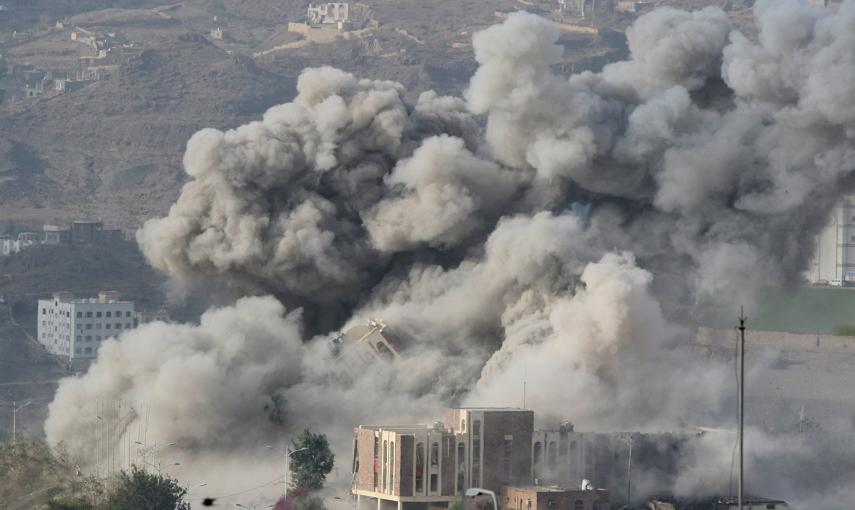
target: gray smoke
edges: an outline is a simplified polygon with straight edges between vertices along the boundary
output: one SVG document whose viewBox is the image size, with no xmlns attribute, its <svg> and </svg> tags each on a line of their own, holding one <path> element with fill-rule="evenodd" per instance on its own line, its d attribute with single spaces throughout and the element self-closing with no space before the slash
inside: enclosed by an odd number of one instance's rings
<svg viewBox="0 0 855 510">
<path fill-rule="evenodd" d="M 853 185 L 855 125 L 855 2 L 847 1 L 835 12 L 792 1 L 760 0 L 755 9 L 756 41 L 738 32 L 722 10 L 710 7 L 694 13 L 662 8 L 639 18 L 627 32 L 631 59 L 565 78 L 553 70 L 562 53 L 557 27 L 536 16 L 520 12 L 473 37 L 478 68 L 463 99 L 423 93 L 415 105 L 406 103 L 401 84 L 360 79 L 329 67 L 303 71 L 294 102 L 272 108 L 259 121 L 225 132 L 204 129 L 189 140 L 184 165 L 191 179 L 166 217 L 147 222 L 137 237 L 150 262 L 184 287 L 223 285 L 236 294 L 272 294 L 206 313 L 199 325 L 150 325 L 108 343 L 87 376 L 63 382 L 46 425 L 51 442 L 66 441 L 86 455 L 87 402 L 99 399 L 145 402 L 152 408 L 150 427 L 162 441 L 175 437 L 188 457 L 236 465 L 237 456 L 306 426 L 330 433 L 341 459 L 348 459 L 350 428 L 359 423 L 433 419 L 445 404 L 521 404 L 521 381 L 528 381 L 530 408 L 567 417 L 586 429 L 656 431 L 699 425 L 732 427 L 733 367 L 698 358 L 691 348 L 696 318 L 752 305 L 758 288 L 799 282 L 811 253 L 810 241 L 835 201 Z M 401 358 L 355 375 L 343 370 L 327 347 L 326 335 L 371 318 L 381 317 L 407 346 Z M 675 485 L 648 489 L 680 494 L 718 492 L 730 465 L 730 448 L 716 442 L 687 461 Z M 817 485 L 807 497 L 798 483 L 784 488 L 771 477 L 756 480 L 756 486 L 803 503 L 824 487 L 838 496 L 852 492 L 852 478 L 822 477 L 820 466 L 802 482 Z M 769 436 L 755 461 L 792 465 L 826 450 L 806 443 L 786 456 L 786 441 Z M 131 419 L 124 433 L 138 429 L 140 417 Z"/>
</svg>

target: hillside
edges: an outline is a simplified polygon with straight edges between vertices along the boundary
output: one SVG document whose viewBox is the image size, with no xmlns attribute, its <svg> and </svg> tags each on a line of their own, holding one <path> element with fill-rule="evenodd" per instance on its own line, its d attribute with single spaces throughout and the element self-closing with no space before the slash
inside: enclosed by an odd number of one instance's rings
<svg viewBox="0 0 855 510">
<path fill-rule="evenodd" d="M 185 143 L 194 132 L 203 127 L 227 128 L 256 117 L 271 105 L 288 100 L 293 93 L 293 81 L 259 68 L 249 57 L 228 54 L 198 35 L 185 34 L 139 53 L 111 79 L 97 82 L 77 91 L 40 100 L 24 108 L 12 104 L 0 108 L 0 199 L 0 217 L 41 218 L 61 217 L 67 214 L 121 220 L 135 219 L 164 211 L 176 196 L 184 176 L 180 164 Z"/>
</svg>

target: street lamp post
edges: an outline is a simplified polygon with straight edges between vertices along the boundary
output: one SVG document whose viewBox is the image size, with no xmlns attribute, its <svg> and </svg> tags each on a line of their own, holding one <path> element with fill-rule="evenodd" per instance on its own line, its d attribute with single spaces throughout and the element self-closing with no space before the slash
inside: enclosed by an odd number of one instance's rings
<svg viewBox="0 0 855 510">
<path fill-rule="evenodd" d="M 309 450 L 309 448 L 305 447 L 294 450 L 290 450 L 286 448 L 285 463 L 285 491 L 283 499 L 287 500 L 288 482 L 288 478 L 290 467 L 290 457 L 295 454 L 304 451 Z M 266 445 L 266 448 L 270 449 L 274 449 L 273 445 Z"/>
<path fill-rule="evenodd" d="M 33 401 L 28 401 L 20 406 L 17 406 L 17 403 L 13 401 L 12 404 L 12 418 L 13 416 L 12 425 L 12 442 L 15 443 L 17 439 L 16 430 L 17 426 L 16 425 L 16 418 L 17 412 L 25 408 L 30 405 Z"/>
<path fill-rule="evenodd" d="M 494 505 L 493 510 L 499 510 L 496 495 L 493 491 L 481 488 L 470 488 L 465 491 L 465 496 L 471 498 L 483 495 L 487 495 L 491 496 L 493 504 Z"/>
</svg>

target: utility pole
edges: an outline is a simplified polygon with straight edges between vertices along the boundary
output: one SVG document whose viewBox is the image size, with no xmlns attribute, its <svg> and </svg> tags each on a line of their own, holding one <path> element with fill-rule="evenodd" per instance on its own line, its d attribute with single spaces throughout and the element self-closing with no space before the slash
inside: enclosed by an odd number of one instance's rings
<svg viewBox="0 0 855 510">
<path fill-rule="evenodd" d="M 627 508 L 631 508 L 630 504 L 631 502 L 631 491 L 632 457 L 633 439 L 633 435 L 630 431 L 629 436 L 629 450 L 628 455 L 627 478 L 627 500 L 626 504 Z"/>
<path fill-rule="evenodd" d="M 13 401 L 12 404 L 12 441 L 14 444 L 17 440 L 16 428 L 16 418 L 17 412 L 25 408 L 30 405 L 33 401 L 28 401 L 19 407 L 18 408 L 17 402 Z"/>
<path fill-rule="evenodd" d="M 739 340 L 739 372 L 740 372 L 738 388 L 738 448 L 739 452 L 738 489 L 738 509 L 743 510 L 744 484 L 744 405 L 745 396 L 744 394 L 745 366 L 745 318 L 742 308 L 740 309 L 739 326 L 740 337 Z"/>
</svg>

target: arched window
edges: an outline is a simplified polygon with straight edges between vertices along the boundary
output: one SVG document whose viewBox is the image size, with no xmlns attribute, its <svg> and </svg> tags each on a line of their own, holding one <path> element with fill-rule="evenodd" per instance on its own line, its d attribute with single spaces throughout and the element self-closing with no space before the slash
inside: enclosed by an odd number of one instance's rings
<svg viewBox="0 0 855 510">
<path fill-rule="evenodd" d="M 424 448 L 424 443 L 419 442 L 416 447 L 416 464 L 415 487 L 415 493 L 421 494 L 424 489 L 424 479 L 423 481 L 425 467 L 424 462 L 424 457 L 425 453 Z"/>
<path fill-rule="evenodd" d="M 382 488 L 384 492 L 387 487 L 387 474 L 388 472 L 387 467 L 388 441 L 383 440 L 382 461 L 383 470 L 382 483 Z"/>
<path fill-rule="evenodd" d="M 439 452 L 439 443 L 434 441 L 431 445 L 430 458 L 431 467 L 430 482 L 430 492 L 437 492 L 438 490 Z"/>
<path fill-rule="evenodd" d="M 389 483 L 390 487 L 390 491 L 394 491 L 394 483 L 395 465 L 394 467 L 395 461 L 395 445 L 393 441 L 390 445 L 390 455 L 389 459 L 390 473 L 390 479 Z"/>
</svg>

